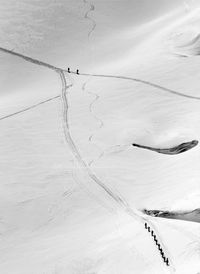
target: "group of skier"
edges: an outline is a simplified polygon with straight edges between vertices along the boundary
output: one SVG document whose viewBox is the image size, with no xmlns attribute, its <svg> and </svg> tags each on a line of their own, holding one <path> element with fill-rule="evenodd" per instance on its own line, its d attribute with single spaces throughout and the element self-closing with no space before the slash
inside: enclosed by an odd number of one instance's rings
<svg viewBox="0 0 200 274">
<path fill-rule="evenodd" d="M 162 249 L 159 243 L 158 242 L 158 241 L 155 234 L 154 235 L 154 231 L 150 229 L 150 228 L 147 224 L 146 222 L 145 225 L 145 229 L 147 229 L 149 233 L 150 232 L 151 232 L 151 236 L 153 237 L 155 242 L 158 247 L 158 251 L 159 250 L 162 257 L 167 266 L 169 266 L 169 262 L 168 258 L 166 258 Z"/>
<path fill-rule="evenodd" d="M 76 73 L 77 74 L 79 74 L 79 70 L 77 68 Z M 68 68 L 68 73 L 71 73 L 70 68 Z"/>
</svg>

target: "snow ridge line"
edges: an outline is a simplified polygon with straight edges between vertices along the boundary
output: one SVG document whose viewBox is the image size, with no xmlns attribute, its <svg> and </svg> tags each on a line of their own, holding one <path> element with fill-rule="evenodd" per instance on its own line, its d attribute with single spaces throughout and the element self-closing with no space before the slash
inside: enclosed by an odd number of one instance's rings
<svg viewBox="0 0 200 274">
<path fill-rule="evenodd" d="M 92 27 L 91 29 L 88 33 L 88 39 L 89 39 L 91 34 L 94 30 L 96 28 L 96 24 L 95 20 L 88 16 L 89 13 L 95 10 L 95 6 L 87 1 L 88 0 L 84 0 L 82 1 L 86 4 L 89 4 L 90 5 L 90 9 L 85 13 L 84 18 L 90 20 L 92 23 Z"/>
<path fill-rule="evenodd" d="M 7 48 L 0 47 L 0 51 L 16 56 L 21 58 L 29 62 L 36 64 L 40 66 L 46 67 L 50 69 L 55 71 L 59 70 L 63 70 L 61 68 L 57 67 L 54 66 L 42 61 L 35 59 L 19 53 L 15 52 L 16 51 L 5 49 Z"/>
<path fill-rule="evenodd" d="M 54 71 L 59 74 L 62 84 L 62 90 L 63 112 L 63 123 L 65 138 L 71 149 L 75 157 L 79 163 L 87 172 L 90 178 L 110 196 L 128 215 L 132 217 L 138 221 L 143 223 L 147 222 L 151 224 L 151 227 L 154 227 L 150 220 L 144 216 L 141 212 L 136 209 L 131 208 L 125 200 L 115 193 L 96 177 L 96 176 L 89 168 L 82 158 L 79 152 L 74 143 L 70 133 L 68 121 L 68 106 L 67 89 L 73 85 L 66 86 L 67 84 L 64 72 L 67 72 L 67 70 L 56 67 L 44 62 L 34 59 L 7 49 L 0 47 L 0 51 L 22 58 L 29 62 L 42 66 L 46 67 Z M 169 269 L 170 273 L 174 273 L 175 269 L 172 265 L 172 261 Z M 113 76 L 102 76 L 100 77 L 105 77 L 120 78 Z M 134 79 L 127 77 L 119 77 L 125 79 Z M 92 75 L 90 76 L 95 76 L 99 77 L 99 75 Z M 84 75 L 88 75 L 90 74 L 81 74 Z M 162 243 L 161 239 L 158 240 Z M 170 255 L 171 259 L 173 257 Z M 156 228 L 153 229 L 156 231 Z M 158 232 L 157 235 L 158 237 Z"/>
<path fill-rule="evenodd" d="M 173 94 L 178 96 L 185 97 L 191 99 L 200 100 L 200 97 L 189 95 L 173 90 L 157 84 L 153 83 L 149 81 L 143 80 L 138 78 L 134 78 L 125 76 L 115 75 L 93 74 L 85 73 L 84 73 L 79 73 L 79 75 L 86 76 L 98 77 L 105 78 L 114 78 L 128 80 L 138 82 L 146 85 L 151 86 L 156 88 Z M 27 61 L 38 65 L 43 66 L 55 71 L 62 71 L 68 73 L 69 73 L 69 71 L 66 69 L 57 67 L 44 62 L 27 56 L 4 48 L 0 47 L 0 51 L 19 57 Z M 76 74 L 77 76 L 77 72 L 73 71 L 70 72 L 72 74 Z"/>
</svg>

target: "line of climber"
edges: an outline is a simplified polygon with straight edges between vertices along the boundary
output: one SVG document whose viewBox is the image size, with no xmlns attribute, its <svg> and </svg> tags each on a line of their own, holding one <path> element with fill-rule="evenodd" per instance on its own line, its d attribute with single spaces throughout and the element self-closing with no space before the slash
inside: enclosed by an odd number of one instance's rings
<svg viewBox="0 0 200 274">
<path fill-rule="evenodd" d="M 152 236 L 158 248 L 158 250 L 159 250 L 163 260 L 166 264 L 168 267 L 169 265 L 169 259 L 165 257 L 165 255 L 159 243 L 158 242 L 158 241 L 155 234 L 154 233 L 153 229 L 152 231 L 151 229 L 147 224 L 146 222 L 145 224 L 145 229 L 147 229 L 149 233 L 150 232 L 151 232 L 151 236 Z"/>
<path fill-rule="evenodd" d="M 75 73 L 79 75 L 79 69 L 77 69 L 76 71 L 77 72 Z M 71 73 L 71 71 L 69 67 L 67 71 L 69 72 L 67 73 Z"/>
</svg>

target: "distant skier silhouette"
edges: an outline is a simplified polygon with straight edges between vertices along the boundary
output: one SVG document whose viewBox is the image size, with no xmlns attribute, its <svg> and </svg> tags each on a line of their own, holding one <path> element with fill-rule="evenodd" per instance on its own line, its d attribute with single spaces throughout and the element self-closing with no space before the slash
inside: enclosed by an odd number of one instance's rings
<svg viewBox="0 0 200 274">
<path fill-rule="evenodd" d="M 165 148 L 163 149 L 159 148 L 155 148 L 147 146 L 145 146 L 134 143 L 132 145 L 137 147 L 146 149 L 154 151 L 159 153 L 171 155 L 175 155 L 181 153 L 182 153 L 194 147 L 198 144 L 198 141 L 196 140 L 192 140 L 192 141 L 180 144 L 180 145 L 170 148 Z"/>
<path fill-rule="evenodd" d="M 79 70 L 77 68 L 76 73 L 77 74 L 79 75 Z"/>
<path fill-rule="evenodd" d="M 152 229 L 151 234 L 153 237 L 154 235 L 154 233 Z"/>
<path fill-rule="evenodd" d="M 68 68 L 68 73 L 71 73 L 70 68 Z"/>
<path fill-rule="evenodd" d="M 147 223 L 145 223 L 145 229 L 147 229 Z"/>
</svg>

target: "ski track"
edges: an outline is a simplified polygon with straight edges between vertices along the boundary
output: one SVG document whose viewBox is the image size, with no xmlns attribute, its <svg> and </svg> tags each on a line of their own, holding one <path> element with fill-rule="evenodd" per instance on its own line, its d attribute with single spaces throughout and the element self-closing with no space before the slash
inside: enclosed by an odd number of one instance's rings
<svg viewBox="0 0 200 274">
<path fill-rule="evenodd" d="M 99 122 L 99 131 L 102 127 L 103 129 L 104 124 L 102 120 L 98 117 L 95 114 L 93 110 L 93 107 L 96 102 L 97 102 L 100 97 L 99 95 L 93 92 L 91 92 L 87 91 L 88 94 L 93 96 L 95 97 L 93 101 L 91 102 L 89 106 L 89 110 L 91 114 L 97 122 L 98 124 Z M 82 86 L 82 91 L 85 92 L 86 92 L 86 88 L 87 82 L 85 82 Z M 93 133 L 89 136 L 88 141 L 91 142 L 92 142 L 93 136 L 94 138 L 95 133 Z M 96 160 L 91 160 L 93 161 L 90 161 L 88 165 L 91 166 L 91 164 Z M 95 144 L 95 145 L 99 150 L 101 152 L 100 154 L 101 156 L 102 152 L 100 148 Z M 99 155 L 98 158 L 100 157 Z"/>
<path fill-rule="evenodd" d="M 54 71 L 59 74 L 60 79 L 62 83 L 62 92 L 61 99 L 62 97 L 63 115 L 63 125 L 65 138 L 72 152 L 79 164 L 86 172 L 91 179 L 101 188 L 106 192 L 108 196 L 112 198 L 127 214 L 144 225 L 146 221 L 151 227 L 156 234 L 158 241 L 163 248 L 167 258 L 169 258 L 169 265 L 167 268 L 171 274 L 175 272 L 173 258 L 166 246 L 163 242 L 161 237 L 158 232 L 157 228 L 150 218 L 146 216 L 135 208 L 130 207 L 126 200 L 122 198 L 122 196 L 116 193 L 105 185 L 102 181 L 100 181 L 97 177 L 91 170 L 82 158 L 71 136 L 69 127 L 68 116 L 68 105 L 67 90 L 73 85 L 67 85 L 65 75 L 66 69 L 59 68 L 44 62 L 29 57 L 12 51 L 4 48 L 0 47 L 0 51 L 19 57 L 29 62 L 45 67 Z M 121 79 L 133 81 L 141 83 L 167 92 L 172 94 L 190 99 L 200 100 L 200 97 L 184 94 L 148 81 L 142 80 L 141 79 L 115 75 L 108 75 L 80 73 L 80 75 L 85 76 L 99 77 L 108 78 Z M 36 105 L 42 104 L 46 102 L 56 98 L 51 98 Z M 72 72 L 70 73 L 76 74 L 76 72 Z M 30 108 L 35 107 L 34 105 Z"/>
<path fill-rule="evenodd" d="M 38 103 L 33 105 L 21 110 L 7 115 L 2 117 L 0 117 L 0 121 L 11 117 L 16 115 L 27 111 L 37 107 L 41 105 L 56 99 L 61 97 L 59 96 L 61 95 L 58 95 L 53 97 Z"/>
<path fill-rule="evenodd" d="M 92 25 L 91 29 L 88 33 L 88 38 L 89 40 L 90 36 L 96 27 L 96 23 L 95 20 L 88 16 L 89 13 L 95 10 L 95 6 L 86 0 L 84 0 L 82 1 L 86 4 L 89 4 L 90 6 L 89 10 L 85 13 L 84 18 L 90 21 L 91 21 Z"/>
<path fill-rule="evenodd" d="M 93 107 L 95 103 L 99 100 L 100 96 L 94 93 L 88 92 L 88 94 L 91 94 L 95 96 L 94 100 L 92 101 L 89 107 L 90 112 L 97 121 L 99 124 L 99 129 L 101 129 L 104 125 L 103 121 L 98 117 L 94 114 Z M 95 134 L 93 134 L 89 137 L 89 141 L 92 141 L 92 137 L 93 138 Z"/>
<path fill-rule="evenodd" d="M 158 89 L 168 92 L 172 94 L 177 95 L 183 97 L 185 97 L 189 99 L 193 99 L 200 100 L 200 97 L 189 95 L 179 92 L 176 91 L 162 86 L 151 82 L 150 81 L 142 80 L 143 79 L 129 77 L 117 75 L 110 75 L 96 74 L 80 73 L 80 75 L 85 76 L 89 76 L 105 78 L 112 78 L 119 79 L 128 80 L 141 83 Z M 71 72 L 74 73 L 76 72 Z"/>
</svg>

